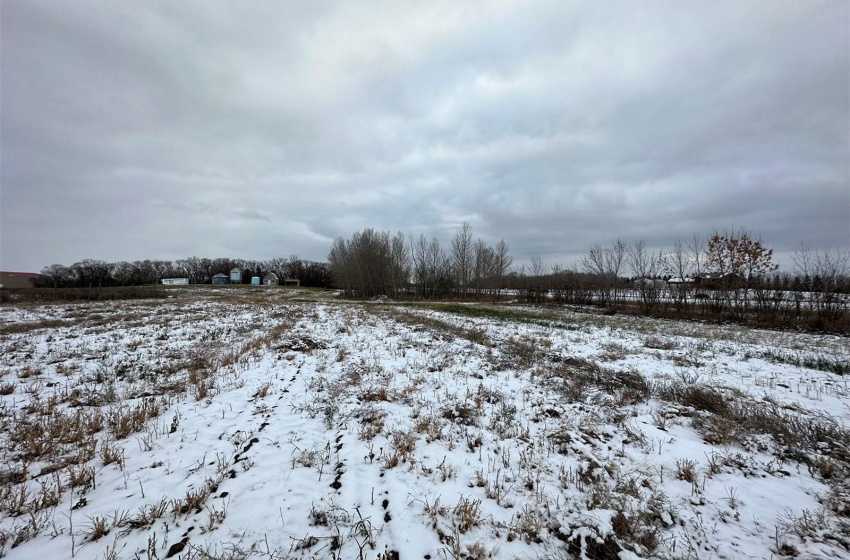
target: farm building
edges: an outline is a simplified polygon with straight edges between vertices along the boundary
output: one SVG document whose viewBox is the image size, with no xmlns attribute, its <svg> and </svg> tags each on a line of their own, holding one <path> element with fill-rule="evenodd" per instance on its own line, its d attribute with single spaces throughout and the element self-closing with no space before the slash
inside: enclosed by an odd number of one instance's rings
<svg viewBox="0 0 850 560">
<path fill-rule="evenodd" d="M 284 283 L 284 285 L 289 286 L 293 285 L 297 287 L 300 287 L 300 280 L 295 278 L 285 278 Z"/>
<path fill-rule="evenodd" d="M 279 281 L 278 276 L 274 273 L 267 273 L 263 278 L 263 285 L 268 286 L 279 286 Z"/>
<path fill-rule="evenodd" d="M 237 267 L 230 270 L 230 284 L 242 284 L 242 279 L 243 271 Z"/>
<path fill-rule="evenodd" d="M 29 288 L 34 287 L 34 281 L 42 275 L 33 273 L 20 272 L 0 271 L 0 288 Z"/>
<path fill-rule="evenodd" d="M 642 289 L 658 289 L 663 288 L 667 286 L 668 282 L 660 279 L 644 278 L 638 278 L 634 280 L 634 284 L 635 288 Z"/>
<path fill-rule="evenodd" d="M 703 289 L 738 289 L 743 287 L 747 284 L 745 278 L 738 274 L 729 272 L 730 273 L 707 273 L 700 276 L 696 277 L 697 282 Z"/>
<path fill-rule="evenodd" d="M 160 282 L 164 285 L 189 285 L 189 278 L 163 278 Z"/>
<path fill-rule="evenodd" d="M 212 285 L 223 285 L 228 284 L 230 279 L 228 275 L 220 273 L 212 277 Z"/>
<path fill-rule="evenodd" d="M 259 286 L 260 284 L 260 277 L 256 276 L 252 276 L 251 281 L 251 285 L 254 286 Z"/>
</svg>

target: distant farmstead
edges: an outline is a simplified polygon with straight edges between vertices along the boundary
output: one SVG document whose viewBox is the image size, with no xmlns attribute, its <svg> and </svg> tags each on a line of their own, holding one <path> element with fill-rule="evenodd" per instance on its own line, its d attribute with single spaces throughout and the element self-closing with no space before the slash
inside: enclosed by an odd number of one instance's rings
<svg viewBox="0 0 850 560">
<path fill-rule="evenodd" d="M 689 278 L 672 277 L 667 280 L 668 286 L 672 288 L 684 289 L 693 287 L 707 290 L 726 289 L 736 289 L 746 286 L 746 280 L 740 275 L 733 273 L 706 273 Z"/>
<path fill-rule="evenodd" d="M 164 285 L 189 285 L 189 278 L 163 278 L 160 282 Z"/>
<path fill-rule="evenodd" d="M 726 273 L 708 273 L 696 278 L 698 282 L 704 289 L 738 289 L 746 286 L 746 281 L 744 277 L 738 274 L 731 272 Z"/>
</svg>

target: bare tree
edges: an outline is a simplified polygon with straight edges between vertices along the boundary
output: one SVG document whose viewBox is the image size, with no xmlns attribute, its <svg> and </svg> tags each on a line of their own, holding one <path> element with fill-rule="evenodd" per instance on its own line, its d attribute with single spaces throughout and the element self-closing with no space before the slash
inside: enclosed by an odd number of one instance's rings
<svg viewBox="0 0 850 560">
<path fill-rule="evenodd" d="M 626 245 L 619 238 L 610 249 L 606 250 L 606 258 L 607 278 L 610 283 L 615 303 L 619 298 L 619 294 L 620 278 L 625 268 L 626 256 Z"/>
<path fill-rule="evenodd" d="M 110 274 L 117 284 L 121 286 L 129 285 L 132 282 L 134 274 L 134 268 L 131 263 L 124 261 L 113 263 L 110 267 Z"/>
<path fill-rule="evenodd" d="M 675 304 L 680 311 L 687 307 L 689 289 L 694 269 L 694 264 L 686 247 L 679 238 L 673 242 L 672 250 L 668 253 L 664 264 L 665 272 L 672 277 L 668 280 L 668 285 L 674 299 Z"/>
<path fill-rule="evenodd" d="M 429 240 L 421 233 L 419 238 L 415 240 L 411 239 L 411 256 L 413 267 L 413 275 L 420 296 L 427 298 L 446 295 L 451 286 L 452 264 L 450 257 L 445 253 L 436 237 Z"/>
<path fill-rule="evenodd" d="M 492 278 L 494 275 L 495 253 L 480 237 L 476 241 L 473 247 L 474 259 L 472 281 L 475 291 L 476 297 L 480 297 L 484 289 L 491 288 Z"/>
<path fill-rule="evenodd" d="M 54 264 L 42 269 L 41 273 L 42 277 L 46 279 L 44 283 L 46 287 L 61 288 L 71 286 L 75 280 L 73 272 L 67 266 L 59 264 Z"/>
<path fill-rule="evenodd" d="M 640 294 L 641 304 L 645 311 L 652 311 L 658 303 L 661 292 L 661 281 L 659 277 L 663 266 L 663 253 L 651 253 L 647 248 L 645 239 L 641 239 L 628 246 L 628 259 L 635 278 L 635 284 Z"/>
<path fill-rule="evenodd" d="M 544 263 L 540 254 L 534 252 L 531 256 L 528 268 L 528 283 L 529 299 L 539 303 L 543 302 L 546 296 L 545 281 L 546 268 Z"/>
<path fill-rule="evenodd" d="M 70 268 L 76 279 L 77 286 L 82 287 L 98 287 L 107 286 L 112 283 L 112 279 L 110 275 L 110 264 L 104 261 L 95 259 L 87 259 L 73 264 Z M 151 283 L 157 282 L 155 277 Z"/>
<path fill-rule="evenodd" d="M 337 237 L 334 241 L 329 252 L 328 259 L 331 269 L 332 281 L 336 287 L 343 290 L 344 295 L 349 296 L 354 295 L 354 287 L 353 283 L 354 279 L 351 255 L 345 239 L 341 237 Z M 283 274 L 281 271 L 277 274 Z M 284 276 L 281 280 L 285 280 Z"/>
<path fill-rule="evenodd" d="M 505 277 L 510 271 L 513 262 L 513 258 L 509 253 L 509 249 L 508 245 L 504 240 L 500 240 L 495 249 L 494 274 L 494 280 L 496 284 L 496 298 L 500 297 L 503 282 Z"/>
<path fill-rule="evenodd" d="M 795 273 L 801 278 L 795 291 L 795 299 L 798 310 L 802 301 L 806 301 L 811 309 L 827 318 L 834 318 L 847 311 L 850 300 L 850 277 L 850 255 L 847 251 L 826 249 L 813 252 L 801 246 L 792 257 L 795 267 Z"/>
<path fill-rule="evenodd" d="M 699 235 L 695 233 L 687 243 L 687 247 L 689 254 L 689 258 L 691 265 L 691 274 L 695 277 L 700 276 L 704 273 L 706 248 L 704 239 Z"/>
<path fill-rule="evenodd" d="M 617 300 L 619 279 L 624 268 L 626 249 L 625 244 L 618 239 L 610 248 L 604 248 L 598 244 L 592 245 L 589 251 L 580 261 L 585 270 L 596 277 L 599 298 L 601 305 L 607 305 Z"/>
<path fill-rule="evenodd" d="M 405 236 L 400 230 L 390 241 L 389 253 L 390 283 L 394 297 L 398 298 L 401 292 L 407 285 L 410 280 L 411 270 L 411 258 L 409 250 L 405 243 Z"/>
<path fill-rule="evenodd" d="M 473 245 L 472 230 L 471 226 L 468 222 L 464 222 L 461 227 L 456 232 L 455 236 L 452 240 L 451 249 L 451 257 L 455 280 L 459 291 L 462 296 L 464 295 L 469 286 L 470 274 L 473 264 Z"/>
<path fill-rule="evenodd" d="M 417 286 L 418 295 L 426 298 L 428 276 L 427 272 L 428 250 L 428 241 L 424 234 L 420 234 L 419 238 L 415 240 L 411 237 L 409 238 L 411 249 L 411 254 L 413 278 Z"/>
</svg>

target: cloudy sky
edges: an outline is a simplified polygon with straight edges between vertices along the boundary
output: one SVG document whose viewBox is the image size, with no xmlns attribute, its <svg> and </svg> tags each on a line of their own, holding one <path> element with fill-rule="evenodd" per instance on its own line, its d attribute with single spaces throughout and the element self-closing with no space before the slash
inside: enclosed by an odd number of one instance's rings
<svg viewBox="0 0 850 560">
<path fill-rule="evenodd" d="M 504 237 L 519 264 L 538 252 L 547 264 L 571 264 L 590 244 L 644 238 L 654 247 L 714 229 L 747 227 L 783 255 L 798 246 L 850 248 L 850 4 L 846 0 L 573 2 L 426 1 L 406 2 L 161 1 L 131 2 L 3 0 L 0 15 L 0 157 L 0 269 L 30 271 L 89 258 L 112 260 L 198 256 L 260 259 L 292 255 L 323 261 L 333 239 L 367 227 L 449 239 L 460 223 L 471 222 L 475 235 L 493 243 Z"/>
</svg>

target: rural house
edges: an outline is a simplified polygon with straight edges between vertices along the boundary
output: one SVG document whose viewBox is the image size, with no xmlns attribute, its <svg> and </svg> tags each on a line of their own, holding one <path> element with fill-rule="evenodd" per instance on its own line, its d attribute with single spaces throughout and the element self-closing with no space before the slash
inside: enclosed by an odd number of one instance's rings
<svg viewBox="0 0 850 560">
<path fill-rule="evenodd" d="M 737 289 L 746 286 L 746 281 L 741 275 L 730 272 L 728 273 L 707 273 L 695 278 L 696 282 L 701 288 L 710 290 L 725 289 Z"/>
</svg>

